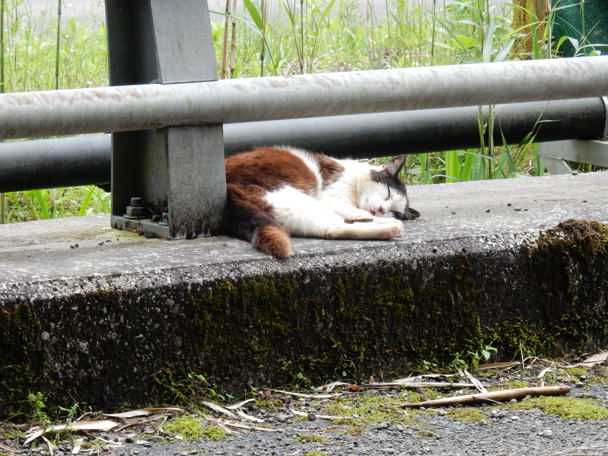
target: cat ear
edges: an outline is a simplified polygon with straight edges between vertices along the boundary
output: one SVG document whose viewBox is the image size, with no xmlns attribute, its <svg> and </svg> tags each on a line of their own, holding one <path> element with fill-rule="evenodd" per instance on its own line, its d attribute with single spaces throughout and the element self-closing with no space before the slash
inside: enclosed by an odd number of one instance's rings
<svg viewBox="0 0 608 456">
<path fill-rule="evenodd" d="M 391 175 L 396 177 L 404 164 L 406 159 L 405 154 L 394 158 L 383 166 L 383 171 Z"/>
</svg>

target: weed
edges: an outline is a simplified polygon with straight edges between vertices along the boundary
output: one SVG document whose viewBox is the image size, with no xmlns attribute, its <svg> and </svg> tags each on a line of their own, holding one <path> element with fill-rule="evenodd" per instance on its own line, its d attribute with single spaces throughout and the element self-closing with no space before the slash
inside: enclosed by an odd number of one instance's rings
<svg viewBox="0 0 608 456">
<path fill-rule="evenodd" d="M 46 406 L 45 401 L 45 396 L 40 392 L 28 394 L 27 399 L 28 404 L 31 410 L 31 420 L 39 424 L 40 427 L 44 429 L 51 426 L 51 420 L 49 416 L 45 411 Z"/>
<path fill-rule="evenodd" d="M 448 417 L 455 420 L 474 423 L 478 423 L 486 421 L 486 417 L 479 409 L 468 407 L 464 408 L 455 408 L 448 411 L 447 414 Z"/>
<path fill-rule="evenodd" d="M 600 401 L 586 398 L 568 397 L 544 396 L 513 404 L 509 404 L 509 407 L 518 408 L 538 408 L 547 413 L 559 416 L 564 419 L 583 420 L 601 420 L 608 419 L 608 409 L 602 406 Z"/>
<path fill-rule="evenodd" d="M 175 418 L 166 423 L 162 428 L 165 433 L 175 436 L 178 435 L 189 441 L 200 441 L 207 440 L 220 441 L 225 440 L 227 435 L 225 431 L 216 426 L 205 426 L 199 419 L 192 415 L 187 415 Z"/>
<path fill-rule="evenodd" d="M 304 456 L 330 456 L 329 453 L 323 451 L 315 450 L 316 451 L 311 451 L 304 454 Z"/>
<path fill-rule="evenodd" d="M 321 443 L 325 444 L 328 443 L 328 439 L 326 437 L 319 435 L 311 434 L 313 435 L 305 434 L 301 434 L 296 437 L 295 441 L 302 443 Z"/>
</svg>

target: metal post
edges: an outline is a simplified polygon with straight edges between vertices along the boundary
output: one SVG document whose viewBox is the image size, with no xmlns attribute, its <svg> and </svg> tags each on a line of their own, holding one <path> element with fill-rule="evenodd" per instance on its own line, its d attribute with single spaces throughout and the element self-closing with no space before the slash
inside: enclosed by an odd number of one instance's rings
<svg viewBox="0 0 608 456">
<path fill-rule="evenodd" d="M 218 226 L 225 201 L 225 184 L 222 124 L 213 125 L 172 127 L 141 131 L 114 133 L 112 141 L 112 226 L 123 229 L 131 229 L 145 234 L 170 238 L 193 237 L 211 232 Z M 216 65 L 207 4 L 207 0 L 106 0 L 106 7 L 111 85 L 125 85 L 159 83 L 164 85 L 217 80 Z M 128 208 L 133 197 L 143 198 L 134 203 L 144 208 L 136 211 Z M 154 217 L 160 222 L 147 220 Z"/>
</svg>

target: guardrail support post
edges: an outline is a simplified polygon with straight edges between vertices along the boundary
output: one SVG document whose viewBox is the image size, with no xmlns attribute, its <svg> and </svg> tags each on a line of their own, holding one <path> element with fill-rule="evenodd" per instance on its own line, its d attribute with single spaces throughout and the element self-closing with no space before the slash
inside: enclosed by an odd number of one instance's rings
<svg viewBox="0 0 608 456">
<path fill-rule="evenodd" d="M 189 238 L 208 234 L 218 226 L 226 199 L 222 124 L 199 126 L 171 127 L 155 130 L 114 133 L 112 139 L 112 227 L 133 230 L 148 236 L 171 238 Z M 216 66 L 207 0 L 106 0 L 106 9 L 111 85 L 127 85 L 151 83 L 170 84 L 217 80 Z M 133 197 L 142 198 L 132 202 Z M 144 207 L 136 210 L 132 207 Z"/>
</svg>

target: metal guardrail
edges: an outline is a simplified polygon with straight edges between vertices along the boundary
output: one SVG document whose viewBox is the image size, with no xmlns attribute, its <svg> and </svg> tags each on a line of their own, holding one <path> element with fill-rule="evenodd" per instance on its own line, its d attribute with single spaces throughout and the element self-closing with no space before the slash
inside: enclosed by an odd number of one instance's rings
<svg viewBox="0 0 608 456">
<path fill-rule="evenodd" d="M 440 109 L 312 118 L 225 124 L 223 130 L 225 156 L 257 146 L 286 144 L 323 152 L 337 157 L 365 158 L 476 147 L 480 146 L 479 125 L 479 111 L 477 107 L 461 107 Z M 112 137 L 106 134 L 0 143 L 0 192 L 91 184 L 109 187 L 111 172 Z M 515 144 L 524 141 L 532 134 L 536 142 L 570 139 L 600 139 L 606 124 L 606 110 L 600 98 L 580 99 L 545 102 L 516 103 L 496 106 L 494 111 L 495 119 L 494 139 L 496 144 Z M 484 108 L 486 119 L 488 109 Z"/>
</svg>

